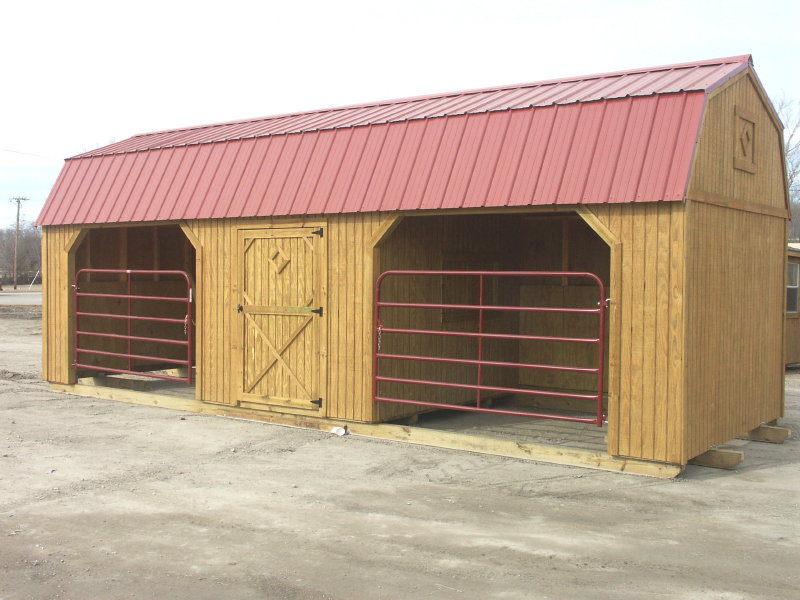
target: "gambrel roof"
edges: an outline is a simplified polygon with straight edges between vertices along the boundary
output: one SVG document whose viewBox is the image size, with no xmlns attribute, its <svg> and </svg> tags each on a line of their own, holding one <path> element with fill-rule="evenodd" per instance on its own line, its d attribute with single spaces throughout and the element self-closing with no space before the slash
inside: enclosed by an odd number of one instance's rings
<svg viewBox="0 0 800 600">
<path fill-rule="evenodd" d="M 753 64 L 749 55 L 737 57 L 487 89 L 449 93 L 165 131 L 139 135 L 68 159 L 38 220 L 38 225 L 161 221 L 165 220 L 563 204 L 675 201 L 684 199 L 707 94 Z"/>
</svg>

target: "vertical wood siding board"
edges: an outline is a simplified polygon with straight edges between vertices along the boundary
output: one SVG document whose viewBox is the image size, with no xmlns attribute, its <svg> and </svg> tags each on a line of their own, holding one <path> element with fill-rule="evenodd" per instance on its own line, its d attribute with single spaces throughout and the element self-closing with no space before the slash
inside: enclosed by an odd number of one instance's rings
<svg viewBox="0 0 800 600">
<path fill-rule="evenodd" d="M 547 165 L 543 164 L 542 169 L 545 173 L 550 172 L 550 176 L 544 178 L 544 187 L 541 180 L 537 183 L 537 190 L 533 197 L 533 204 L 552 202 L 559 203 L 575 203 L 580 199 L 561 195 L 564 189 L 565 174 L 569 165 L 569 159 L 574 149 L 577 129 L 582 117 L 585 105 L 580 103 L 567 106 L 567 111 L 561 111 L 562 119 L 561 132 L 550 139 L 555 139 L 554 152 L 548 152 L 545 158 Z"/>
<path fill-rule="evenodd" d="M 634 276 L 632 284 L 632 325 L 631 382 L 632 387 L 631 400 L 630 431 L 631 441 L 630 449 L 633 456 L 641 457 L 642 453 L 641 431 L 643 420 L 644 388 L 644 376 L 643 378 L 645 344 L 644 337 L 645 332 L 644 321 L 646 317 L 645 296 L 645 254 L 646 250 L 645 225 L 646 218 L 641 207 L 637 207 L 633 224 L 633 268 Z"/>
<path fill-rule="evenodd" d="M 242 216 L 271 215 L 275 204 L 275 196 L 269 193 L 273 188 L 275 175 L 289 139 L 290 135 L 281 135 L 269 138 L 264 142 L 267 146 L 248 196 Z"/>
<path fill-rule="evenodd" d="M 356 302 L 357 289 L 355 258 L 353 254 L 356 235 L 356 218 L 360 215 L 348 215 L 348 233 L 347 260 L 350 267 L 349 271 L 348 302 L 349 307 L 348 314 L 349 319 L 348 336 L 348 348 L 349 352 L 348 363 L 348 397 L 351 419 L 356 420 L 358 416 L 358 410 L 355 393 L 359 385 L 357 367 L 358 348 L 357 341 L 357 330 L 360 325 Z"/>
<path fill-rule="evenodd" d="M 467 193 L 475 173 L 475 169 L 479 154 L 484 145 L 489 119 L 488 113 L 481 115 L 470 115 L 466 125 L 461 144 L 465 149 L 459 151 L 443 197 L 442 208 L 457 208 L 472 205 L 467 202 Z"/>
<path fill-rule="evenodd" d="M 54 342 L 52 359 L 55 366 L 57 381 L 65 382 L 65 375 L 63 366 L 64 360 L 64 352 L 63 335 L 60 331 L 59 323 L 64 317 L 64 305 L 63 296 L 67 277 L 65 271 L 67 267 L 65 257 L 66 251 L 65 247 L 66 238 L 65 233 L 67 226 L 58 226 L 54 232 L 54 236 L 57 241 L 52 262 L 51 275 L 52 286 L 51 295 L 52 307 L 55 309 L 50 317 L 50 321 L 54 328 L 51 338 Z"/>
<path fill-rule="evenodd" d="M 205 322 L 210 331 L 215 331 L 218 325 L 214 319 L 214 308 L 218 300 L 219 289 L 216 283 L 215 271 L 216 259 L 216 247 L 214 237 L 214 221 L 204 221 L 207 241 L 204 245 L 207 249 L 204 262 L 204 275 L 208 292 L 207 296 L 208 300 L 205 304 Z M 207 345 L 205 354 L 207 363 L 205 388 L 208 394 L 206 400 L 215 401 L 215 393 L 214 384 L 215 376 L 214 372 L 217 368 L 214 341 L 217 336 L 207 336 L 206 341 Z"/>
<path fill-rule="evenodd" d="M 621 223 L 621 239 L 623 240 L 622 293 L 621 346 L 620 367 L 621 379 L 619 409 L 619 450 L 621 455 L 630 455 L 631 442 L 630 444 L 632 389 L 631 377 L 632 327 L 633 314 L 632 307 L 632 285 L 635 274 L 633 270 L 633 259 L 634 251 L 632 238 L 631 205 L 624 205 L 619 208 Z"/>
<path fill-rule="evenodd" d="M 378 156 L 365 193 L 358 212 L 367 212 L 388 209 L 386 193 L 391 181 L 404 145 L 405 138 L 408 130 L 408 123 L 396 123 L 387 127 L 387 134 Z"/>
<path fill-rule="evenodd" d="M 293 195 L 288 214 L 308 214 L 310 205 L 313 201 L 314 195 L 330 153 L 335 137 L 335 132 L 331 131 L 316 132 L 315 143 L 303 165 L 302 175 L 299 179 L 296 191 Z"/>
<path fill-rule="evenodd" d="M 656 323 L 658 315 L 658 297 L 656 293 L 658 282 L 658 204 L 648 203 L 644 210 L 645 226 L 645 241 L 644 310 L 643 387 L 642 456 L 651 459 L 655 458 L 655 440 L 657 424 L 654 422 L 656 413 L 655 400 L 658 373 L 657 368 L 657 354 Z"/>
<path fill-rule="evenodd" d="M 620 419 L 622 387 L 623 383 L 621 370 L 622 328 L 624 324 L 622 317 L 622 293 L 624 274 L 622 269 L 625 246 L 624 242 L 617 245 L 616 250 L 620 255 L 614 257 L 615 263 L 614 267 L 616 271 L 614 284 L 611 289 L 615 324 L 614 328 L 609 330 L 609 335 L 615 336 L 616 342 L 614 360 L 614 375 L 609 381 L 617 380 L 613 390 L 615 397 L 614 413 L 609 417 L 609 425 L 608 429 L 609 437 L 608 445 L 609 452 L 616 455 L 620 454 Z M 597 206 L 598 210 L 603 209 L 607 216 L 607 225 L 616 236 L 621 239 L 622 225 L 621 227 L 620 205 L 607 205 Z"/>
<path fill-rule="evenodd" d="M 49 295 L 48 283 L 44 276 L 49 276 L 49 231 L 50 227 L 44 226 L 42 230 L 41 240 L 42 272 L 42 336 L 41 359 L 41 366 L 40 373 L 43 381 L 50 381 L 49 368 L 48 341 L 48 336 L 50 329 L 48 321 L 48 293 Z"/>
<path fill-rule="evenodd" d="M 347 304 L 347 290 L 349 286 L 347 281 L 348 267 L 346 260 L 347 237 L 348 233 L 346 215 L 338 215 L 339 233 L 337 240 L 337 286 L 339 290 L 338 304 L 339 308 L 338 317 L 338 339 L 336 375 L 337 385 L 336 391 L 341 417 L 345 419 L 349 418 L 349 407 L 347 397 L 347 356 L 348 352 L 347 343 L 347 320 L 349 308 Z"/>
<path fill-rule="evenodd" d="M 508 198 L 507 205 L 525 205 L 533 202 L 541 174 L 543 165 L 552 140 L 552 135 L 556 122 L 560 117 L 559 106 L 545 108 L 532 112 L 532 119 L 523 150 L 519 157 L 513 180 L 513 184 Z"/>
<path fill-rule="evenodd" d="M 496 166 L 489 186 L 486 193 L 486 202 L 488 206 L 507 206 L 521 162 L 522 152 L 526 145 L 531 130 L 534 111 L 532 110 L 511 111 L 508 116 L 508 122 L 505 135 L 499 152 Z"/>
<path fill-rule="evenodd" d="M 225 350 L 226 354 L 225 367 L 226 382 L 224 403 L 230 404 L 234 401 L 237 388 L 234 378 L 238 356 L 234 347 L 235 339 L 234 330 L 236 323 L 235 312 L 233 308 L 239 301 L 238 297 L 233 296 L 234 289 L 239 289 L 236 280 L 238 272 L 238 263 L 236 249 L 237 236 L 234 223 L 230 220 L 224 218 L 223 223 L 226 238 L 225 247 L 227 256 L 225 261 L 226 273 L 224 312 L 225 332 Z"/>
<path fill-rule="evenodd" d="M 631 106 L 632 99 L 628 98 L 623 100 L 607 102 L 595 151 L 602 155 L 619 157 L 631 114 Z M 604 203 L 617 201 L 611 198 L 611 191 L 619 164 L 619 158 L 614 161 L 593 161 L 587 179 L 587 187 L 590 191 L 586 201 Z"/>
<path fill-rule="evenodd" d="M 322 214 L 326 213 L 335 184 L 341 173 L 343 164 L 353 137 L 351 129 L 337 132 L 323 167 L 316 187 L 312 195 L 308 209 L 308 214 Z"/>
<path fill-rule="evenodd" d="M 684 313 L 684 298 L 691 302 L 691 287 L 688 276 L 684 271 L 684 266 L 692 259 L 693 253 L 689 245 L 689 234 L 686 230 L 689 219 L 687 212 L 692 206 L 678 205 L 671 205 L 670 218 L 670 343 L 669 375 L 670 393 L 668 420 L 668 452 L 670 461 L 685 464 L 687 457 L 685 450 L 687 426 L 686 401 L 687 396 L 685 364 L 692 361 L 692 357 L 689 353 L 691 345 L 684 337 L 686 331 L 691 331 L 690 326 L 685 325 L 687 317 Z"/>
<path fill-rule="evenodd" d="M 373 318 L 374 296 L 373 289 L 378 267 L 375 263 L 375 253 L 371 245 L 371 241 L 381 223 L 377 213 L 370 213 L 369 218 L 369 227 L 365 232 L 363 249 L 365 264 L 365 273 L 363 289 L 363 294 L 365 310 L 364 318 L 365 322 L 364 343 L 367 352 L 364 365 L 365 374 L 362 389 L 364 408 L 364 420 L 368 422 L 375 422 L 375 412 L 372 402 L 371 388 L 373 372 L 372 367 L 373 339 Z"/>
<path fill-rule="evenodd" d="M 340 256 L 345 267 L 342 271 L 341 283 L 343 287 L 342 302 L 343 314 L 341 342 L 341 382 L 340 393 L 345 412 L 345 418 L 349 420 L 353 418 L 353 407 L 349 393 L 352 388 L 352 365 L 351 360 L 352 356 L 351 337 L 353 320 L 352 315 L 352 285 L 348 278 L 351 268 L 347 263 L 348 248 L 350 244 L 351 227 L 349 222 L 348 215 L 342 215 L 342 236 L 340 240 Z"/>
<path fill-rule="evenodd" d="M 363 332 L 365 327 L 366 315 L 362 290 L 365 283 L 363 277 L 364 266 L 363 262 L 364 218 L 361 214 L 354 217 L 354 229 L 351 248 L 353 253 L 354 279 L 353 285 L 354 301 L 354 307 L 353 312 L 355 321 L 353 347 L 355 351 L 354 360 L 354 380 L 352 390 L 354 409 L 354 417 L 359 421 L 364 421 L 363 399 L 359 392 L 363 387 L 362 383 L 364 375 L 363 364 L 363 357 L 368 348 L 363 345 Z"/>
<path fill-rule="evenodd" d="M 344 199 L 343 212 L 348 213 L 359 211 L 364 204 L 372 179 L 375 173 L 376 166 L 386 141 L 389 131 L 389 125 L 369 126 L 369 136 L 364 146 L 357 169 L 354 172 L 352 182 L 347 195 Z"/>
<path fill-rule="evenodd" d="M 461 115 L 457 116 L 446 117 L 447 125 L 434 158 L 433 167 L 427 182 L 420 207 L 426 209 L 438 209 L 442 208 L 446 192 L 451 180 L 463 141 L 465 132 L 469 123 L 469 115 Z"/>
<path fill-rule="evenodd" d="M 655 372 L 654 423 L 655 429 L 654 442 L 654 460 L 668 461 L 667 437 L 668 421 L 670 413 L 668 403 L 668 392 L 670 385 L 668 363 L 670 351 L 669 326 L 669 266 L 670 258 L 669 239 L 671 206 L 660 204 L 657 210 L 657 246 L 656 301 L 657 305 L 655 340 Z"/>
<path fill-rule="evenodd" d="M 511 120 L 511 111 L 494 112 L 489 116 L 490 121 L 487 126 L 492 134 L 484 144 L 476 160 L 476 169 L 477 175 L 473 177 L 467 190 L 465 206 L 492 206 L 488 200 L 489 192 L 492 189 L 508 133 Z"/>
</svg>

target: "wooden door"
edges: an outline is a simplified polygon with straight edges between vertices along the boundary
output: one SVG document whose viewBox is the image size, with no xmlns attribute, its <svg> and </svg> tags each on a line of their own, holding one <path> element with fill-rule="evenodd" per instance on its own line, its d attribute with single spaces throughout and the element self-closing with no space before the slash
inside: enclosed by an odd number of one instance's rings
<svg viewBox="0 0 800 600">
<path fill-rule="evenodd" d="M 240 299 L 238 309 L 241 315 L 241 363 L 239 371 L 241 384 L 239 400 L 242 405 L 270 405 L 325 415 L 323 392 L 326 372 L 325 347 L 324 264 L 324 228 L 305 228 L 239 230 Z"/>
</svg>

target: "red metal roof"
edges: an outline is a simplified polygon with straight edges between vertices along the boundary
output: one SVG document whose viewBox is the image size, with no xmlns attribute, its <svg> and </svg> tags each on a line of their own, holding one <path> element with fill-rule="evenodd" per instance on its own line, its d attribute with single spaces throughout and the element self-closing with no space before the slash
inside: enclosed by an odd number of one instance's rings
<svg viewBox="0 0 800 600">
<path fill-rule="evenodd" d="M 414 98 L 145 134 L 68 159 L 39 218 L 38 224 L 133 222 L 184 219 L 428 209 L 675 200 L 684 196 L 706 94 L 752 64 L 748 55 L 733 58 L 497 88 Z"/>
</svg>

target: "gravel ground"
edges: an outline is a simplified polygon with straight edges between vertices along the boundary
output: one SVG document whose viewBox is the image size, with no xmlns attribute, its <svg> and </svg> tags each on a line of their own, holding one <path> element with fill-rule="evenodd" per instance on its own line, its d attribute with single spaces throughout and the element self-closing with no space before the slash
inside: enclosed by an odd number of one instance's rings
<svg viewBox="0 0 800 600">
<path fill-rule="evenodd" d="M 39 380 L 40 330 L 37 308 L 0 307 L 0 599 L 168 598 L 173 599 L 521 599 L 560 598 L 637 599 L 795 599 L 800 597 L 800 524 L 800 445 L 796 436 L 781 445 L 740 442 L 747 457 L 736 472 L 690 467 L 679 480 L 661 480 L 410 445 L 354 436 L 339 437 L 320 432 L 77 397 L 51 391 Z M 800 432 L 800 373 L 787 374 L 787 416 L 782 423 Z"/>
</svg>

